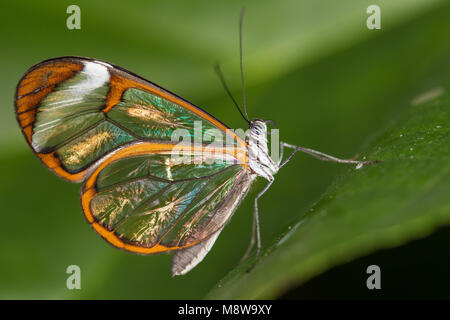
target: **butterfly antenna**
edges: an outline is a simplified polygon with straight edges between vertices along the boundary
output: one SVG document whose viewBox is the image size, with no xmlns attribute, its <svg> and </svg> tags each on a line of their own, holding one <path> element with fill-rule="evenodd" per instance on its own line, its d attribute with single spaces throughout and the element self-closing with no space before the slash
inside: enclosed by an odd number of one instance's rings
<svg viewBox="0 0 450 320">
<path fill-rule="evenodd" d="M 231 93 L 227 85 L 224 77 L 218 64 L 215 65 L 215 70 L 225 90 L 231 99 L 241 115 L 248 123 L 249 125 L 250 123 L 250 122 L 247 117 L 245 117 L 239 106 Z"/>
<path fill-rule="evenodd" d="M 247 112 L 246 99 L 245 89 L 244 76 L 243 63 L 242 42 L 242 28 L 244 15 L 245 11 L 245 6 L 241 11 L 240 15 L 239 26 L 239 38 L 240 58 L 240 66 L 241 78 L 242 86 L 243 104 L 246 121 L 250 123 Z"/>
</svg>

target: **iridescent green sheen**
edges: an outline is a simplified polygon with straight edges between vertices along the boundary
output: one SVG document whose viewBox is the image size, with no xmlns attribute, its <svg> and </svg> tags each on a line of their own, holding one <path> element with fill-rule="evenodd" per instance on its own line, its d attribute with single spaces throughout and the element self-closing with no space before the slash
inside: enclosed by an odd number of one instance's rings
<svg viewBox="0 0 450 320">
<path fill-rule="evenodd" d="M 98 177 L 96 186 L 98 190 L 109 187 L 111 185 L 124 181 L 146 177 L 156 177 L 164 180 L 173 181 L 189 178 L 196 178 L 211 175 L 233 164 L 222 160 L 218 159 L 213 162 L 214 159 L 207 159 L 212 161 L 208 162 L 200 158 L 201 162 L 197 162 L 194 156 L 184 158 L 179 160 L 184 160 L 189 162 L 182 162 L 178 161 L 170 154 L 151 154 L 120 159 L 110 164 L 104 169 L 100 173 Z"/>
<path fill-rule="evenodd" d="M 139 136 L 148 139 L 166 140 L 170 141 L 174 130 L 179 129 L 184 129 L 189 137 L 194 137 L 194 126 L 197 121 L 199 133 L 199 138 L 203 139 L 206 143 L 226 141 L 225 133 L 208 121 L 205 120 L 189 110 L 174 103 L 149 92 L 134 88 L 131 88 L 126 90 L 122 97 L 122 101 L 118 104 L 108 113 L 107 117 Z"/>
<path fill-rule="evenodd" d="M 210 163 L 203 161 L 199 163 L 195 161 L 196 157 L 186 157 L 187 163 L 177 163 L 177 161 L 172 159 L 168 160 L 167 156 L 157 155 L 152 162 L 149 163 L 149 171 L 151 175 L 167 180 L 174 181 L 187 178 L 198 178 L 211 175 L 233 164 L 225 161 L 220 160 Z"/>
<path fill-rule="evenodd" d="M 188 181 L 172 184 L 160 194 L 152 201 L 147 202 L 136 210 L 116 229 L 115 233 L 120 236 L 123 241 L 150 247 L 156 244 L 164 235 L 177 221 L 180 216 L 187 208 L 204 185 L 206 184 L 207 180 L 192 180 Z"/>
<path fill-rule="evenodd" d="M 74 136 L 100 122 L 104 119 L 103 114 L 99 113 L 92 113 L 81 115 L 71 116 L 66 118 L 54 119 L 54 115 L 39 112 L 37 115 L 39 120 L 39 125 L 34 128 L 34 133 L 32 137 L 32 144 L 34 149 L 38 152 L 46 152 L 53 151 L 55 147 L 63 144 Z"/>
<path fill-rule="evenodd" d="M 91 201 L 90 204 L 91 211 L 97 221 L 110 230 L 112 230 L 120 224 L 124 218 L 128 217 L 132 212 L 168 185 L 167 183 L 145 179 L 141 179 L 135 181 L 119 184 L 96 194 Z"/>
<path fill-rule="evenodd" d="M 96 185 L 96 189 L 100 191 L 113 185 L 128 181 L 149 177 L 150 173 L 148 169 L 148 163 L 153 155 L 149 155 L 128 157 L 123 159 L 116 160 L 104 168 L 99 174 L 97 178 Z"/>
<path fill-rule="evenodd" d="M 201 225 L 207 221 L 215 212 L 214 210 L 218 205 L 222 201 L 233 186 L 239 174 L 242 170 L 241 166 L 236 166 L 218 174 L 208 179 L 208 183 L 199 193 L 189 208 L 183 214 L 181 218 L 177 223 L 164 238 L 161 243 L 168 246 L 178 246 L 187 244 L 187 238 L 191 237 L 194 232 L 202 230 Z"/>
<path fill-rule="evenodd" d="M 135 140 L 133 137 L 115 126 L 107 122 L 104 122 L 80 136 L 64 146 L 58 149 L 56 153 L 64 167 L 70 172 L 77 172 L 93 163 L 112 150 L 128 142 Z"/>
<path fill-rule="evenodd" d="M 107 82 L 103 85 L 93 89 L 88 87 L 89 83 L 89 76 L 83 71 L 73 77 L 61 83 L 41 101 L 37 111 L 32 140 L 33 146 L 37 152 L 50 149 L 61 144 L 104 118 L 100 111 L 104 106 L 109 87 Z"/>
</svg>

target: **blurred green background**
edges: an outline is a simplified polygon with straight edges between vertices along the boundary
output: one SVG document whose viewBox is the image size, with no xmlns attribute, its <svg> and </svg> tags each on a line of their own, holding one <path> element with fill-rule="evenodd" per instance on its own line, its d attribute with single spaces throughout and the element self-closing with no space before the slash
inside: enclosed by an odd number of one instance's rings
<svg viewBox="0 0 450 320">
<path fill-rule="evenodd" d="M 25 70 L 39 61 L 57 56 L 74 55 L 97 58 L 126 68 L 174 92 L 206 110 L 233 128 L 244 127 L 245 123 L 229 101 L 211 66 L 219 62 L 234 94 L 240 98 L 238 31 L 238 15 L 244 5 L 247 10 L 244 25 L 244 56 L 249 116 L 274 120 L 280 128 L 281 139 L 291 143 L 307 146 L 342 157 L 351 157 L 379 133 L 422 91 L 435 87 L 439 71 L 450 63 L 450 6 L 447 1 L 430 0 L 256 1 L 76 1 L 81 9 L 81 30 L 68 30 L 66 9 L 73 1 L 2 1 L 0 5 L 1 24 L 0 157 L 2 182 L 0 186 L 1 221 L 0 246 L 0 298 L 51 299 L 192 299 L 203 298 L 216 283 L 233 268 L 247 247 L 251 231 L 252 198 L 264 185 L 263 180 L 257 183 L 204 261 L 185 277 L 170 278 L 171 255 L 138 256 L 114 249 L 99 237 L 86 223 L 79 205 L 79 186 L 65 182 L 52 175 L 34 156 L 20 133 L 13 111 L 13 97 L 16 84 Z M 274 241 L 292 220 L 320 196 L 342 169 L 339 165 L 322 162 L 299 155 L 277 175 L 275 184 L 260 202 L 261 229 L 264 246 Z M 70 291 L 66 287 L 66 267 L 73 264 L 80 265 L 82 274 L 82 289 Z M 381 30 L 368 30 L 366 7 L 375 3 L 381 7 Z M 317 289 L 306 287 L 300 294 L 290 293 L 287 297 L 313 297 Z"/>
</svg>

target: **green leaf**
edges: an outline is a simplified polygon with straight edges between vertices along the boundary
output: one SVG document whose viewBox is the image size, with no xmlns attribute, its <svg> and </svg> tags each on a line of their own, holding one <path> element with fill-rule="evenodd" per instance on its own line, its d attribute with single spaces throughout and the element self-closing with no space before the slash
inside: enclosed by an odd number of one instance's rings
<svg viewBox="0 0 450 320">
<path fill-rule="evenodd" d="M 439 87 L 433 88 L 415 97 L 402 116 L 367 149 L 366 155 L 367 159 L 380 159 L 382 163 L 358 169 L 350 169 L 333 183 L 320 200 L 307 211 L 299 216 L 296 223 L 290 226 L 287 232 L 283 235 L 265 251 L 262 258 L 251 272 L 246 272 L 248 264 L 240 266 L 230 273 L 207 297 L 213 299 L 264 299 L 277 297 L 286 288 L 295 284 L 299 284 L 333 266 L 350 260 L 377 249 L 397 246 L 415 238 L 426 236 L 440 225 L 450 223 L 450 125 L 450 73 L 445 69 L 446 78 L 442 80 Z"/>
</svg>

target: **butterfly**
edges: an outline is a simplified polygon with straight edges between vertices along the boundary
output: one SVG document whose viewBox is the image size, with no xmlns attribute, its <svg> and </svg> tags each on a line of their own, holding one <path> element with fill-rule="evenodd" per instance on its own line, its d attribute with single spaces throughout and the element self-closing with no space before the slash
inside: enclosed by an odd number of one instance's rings
<svg viewBox="0 0 450 320">
<path fill-rule="evenodd" d="M 355 164 L 359 166 L 374 162 L 339 159 L 314 150 L 280 142 L 280 157 L 274 161 L 269 155 L 267 138 L 269 121 L 255 119 L 251 121 L 244 116 L 250 127 L 242 139 L 227 126 L 197 106 L 151 82 L 115 65 L 89 58 L 66 56 L 42 61 L 29 69 L 18 83 L 15 96 L 15 108 L 16 116 L 26 141 L 42 163 L 58 176 L 71 182 L 83 183 L 80 194 L 82 210 L 87 221 L 97 233 L 113 246 L 134 253 L 143 255 L 173 251 L 172 275 L 184 275 L 203 260 L 258 176 L 269 182 L 254 198 L 253 228 L 251 241 L 244 258 L 248 257 L 256 241 L 258 257 L 261 246 L 258 212 L 258 200 L 274 181 L 274 176 L 299 150 L 323 160 Z M 225 146 L 215 148 L 214 153 L 208 152 L 206 143 L 186 144 L 171 139 L 179 129 L 192 138 L 199 132 L 203 138 L 214 130 L 221 133 L 223 137 L 208 137 L 216 142 L 227 142 Z M 173 156 L 176 149 L 191 161 L 179 161 Z M 283 148 L 292 148 L 291 154 L 283 161 Z"/>
</svg>

